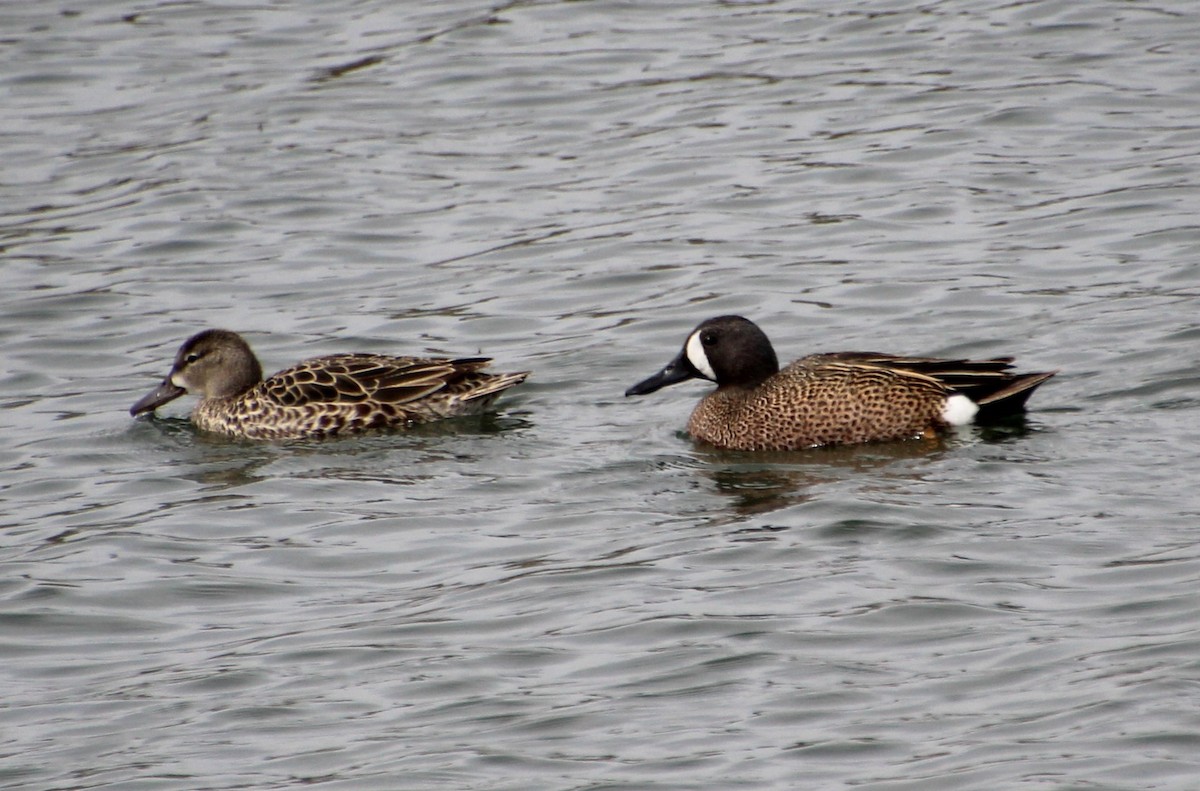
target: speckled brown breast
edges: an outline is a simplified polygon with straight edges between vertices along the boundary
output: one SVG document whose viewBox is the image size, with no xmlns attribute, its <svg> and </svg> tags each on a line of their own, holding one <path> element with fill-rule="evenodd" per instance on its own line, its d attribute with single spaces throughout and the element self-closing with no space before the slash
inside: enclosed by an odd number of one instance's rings
<svg viewBox="0 0 1200 791">
<path fill-rule="evenodd" d="M 950 391 L 933 378 L 920 374 L 868 365 L 844 364 L 806 357 L 793 363 L 754 388 L 722 387 L 706 396 L 692 413 L 687 430 L 696 438 L 724 448 L 739 450 L 791 450 L 821 445 L 855 443 L 912 438 L 944 426 L 941 414 Z"/>
</svg>

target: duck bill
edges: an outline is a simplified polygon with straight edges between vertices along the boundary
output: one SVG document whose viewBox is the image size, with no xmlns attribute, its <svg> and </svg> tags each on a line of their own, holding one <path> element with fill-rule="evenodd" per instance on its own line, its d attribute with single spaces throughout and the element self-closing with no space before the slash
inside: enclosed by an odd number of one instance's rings
<svg viewBox="0 0 1200 791">
<path fill-rule="evenodd" d="M 181 396 L 186 393 L 186 389 L 175 385 L 168 377 L 154 390 L 135 403 L 130 410 L 130 414 L 134 416 L 151 411 Z"/>
<path fill-rule="evenodd" d="M 678 356 L 657 373 L 625 390 L 625 397 L 649 394 L 667 386 L 700 376 L 687 359 L 685 353 L 681 352 Z"/>
</svg>

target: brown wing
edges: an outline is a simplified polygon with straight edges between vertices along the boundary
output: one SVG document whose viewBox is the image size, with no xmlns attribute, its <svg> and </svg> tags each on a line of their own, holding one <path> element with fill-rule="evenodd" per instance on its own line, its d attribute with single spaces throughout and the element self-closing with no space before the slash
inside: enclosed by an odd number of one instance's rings
<svg viewBox="0 0 1200 791">
<path fill-rule="evenodd" d="M 297 406 L 320 403 L 357 403 L 367 401 L 400 406 L 425 397 L 484 367 L 491 361 L 487 358 L 436 358 L 396 357 L 368 354 L 339 354 L 307 360 L 273 375 L 263 383 L 264 396 L 283 406 Z"/>
<path fill-rule="evenodd" d="M 898 358 L 870 353 L 835 353 L 809 356 L 798 361 L 792 365 L 809 368 L 816 372 L 815 379 L 825 381 L 830 389 L 835 388 L 829 380 L 838 380 L 836 387 L 845 388 L 847 395 L 865 392 L 889 392 L 894 388 L 896 380 L 903 380 L 918 390 L 942 395 L 948 393 L 951 388 L 938 377 L 912 367 L 890 364 L 884 361 L 907 360 L 918 360 L 924 358 Z"/>
<path fill-rule="evenodd" d="M 814 355 L 804 358 L 805 363 L 844 363 L 875 366 L 887 369 L 914 373 L 934 379 L 946 388 L 963 394 L 980 405 L 984 413 L 994 416 L 1021 410 L 1026 400 L 1038 386 L 1053 376 L 1057 372 L 1035 372 L 1025 373 L 1014 371 L 1013 357 L 1006 356 L 980 360 L 901 356 L 872 352 L 838 352 Z"/>
</svg>

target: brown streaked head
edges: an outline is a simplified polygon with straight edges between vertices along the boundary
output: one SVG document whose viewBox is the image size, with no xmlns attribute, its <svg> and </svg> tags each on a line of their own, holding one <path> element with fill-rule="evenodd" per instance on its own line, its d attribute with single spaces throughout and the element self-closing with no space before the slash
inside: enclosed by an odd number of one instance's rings
<svg viewBox="0 0 1200 791">
<path fill-rule="evenodd" d="M 205 399 L 232 397 L 244 392 L 263 380 L 261 365 L 244 339 L 236 333 L 227 330 L 209 329 L 192 336 L 179 349 L 170 372 L 159 386 L 132 406 L 129 413 L 134 416 L 151 411 L 187 393 L 194 393 Z"/>
</svg>

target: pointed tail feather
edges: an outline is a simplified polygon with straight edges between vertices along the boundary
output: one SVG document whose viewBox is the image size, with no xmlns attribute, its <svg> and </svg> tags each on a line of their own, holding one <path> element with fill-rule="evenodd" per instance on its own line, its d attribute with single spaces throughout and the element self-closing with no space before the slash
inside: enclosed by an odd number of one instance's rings
<svg viewBox="0 0 1200 791">
<path fill-rule="evenodd" d="M 1036 388 L 1055 375 L 1057 371 L 1020 374 L 1003 387 L 979 398 L 977 402 L 980 408 L 977 420 L 1000 418 L 1023 411 L 1027 400 Z"/>
<path fill-rule="evenodd" d="M 494 398 L 501 392 L 523 382 L 529 375 L 529 371 L 511 373 L 485 374 L 486 379 L 476 379 L 473 383 L 470 391 L 463 396 L 463 401 L 475 401 L 482 398 Z"/>
</svg>

